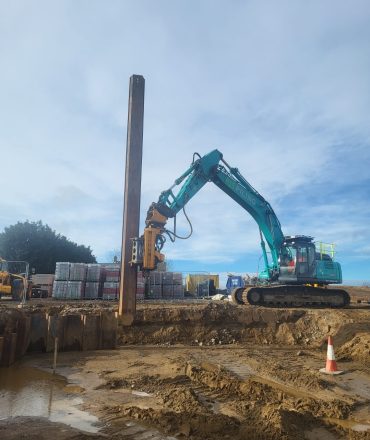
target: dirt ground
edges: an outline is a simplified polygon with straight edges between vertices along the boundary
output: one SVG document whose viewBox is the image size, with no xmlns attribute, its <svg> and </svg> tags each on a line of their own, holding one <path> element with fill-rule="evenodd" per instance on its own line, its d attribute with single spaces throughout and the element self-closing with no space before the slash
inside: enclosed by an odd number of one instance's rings
<svg viewBox="0 0 370 440">
<path fill-rule="evenodd" d="M 70 384 L 68 392 L 83 397 L 79 407 L 98 418 L 100 430 L 95 434 L 82 432 L 64 425 L 39 418 L 12 418 L 0 421 L 0 439 L 30 438 L 63 440 L 69 438 L 150 439 L 297 439 L 320 440 L 329 439 L 370 439 L 370 309 L 363 304 L 346 309 L 289 310 L 236 306 L 226 303 L 208 302 L 204 304 L 153 304 L 139 305 L 137 319 L 131 328 L 119 326 L 119 348 L 111 351 L 59 353 L 58 372 L 66 376 Z M 326 340 L 329 333 L 333 336 L 338 367 L 345 373 L 338 376 L 328 376 L 319 372 L 326 360 Z M 26 364 L 49 370 L 52 356 L 45 354 L 24 359 Z"/>
</svg>

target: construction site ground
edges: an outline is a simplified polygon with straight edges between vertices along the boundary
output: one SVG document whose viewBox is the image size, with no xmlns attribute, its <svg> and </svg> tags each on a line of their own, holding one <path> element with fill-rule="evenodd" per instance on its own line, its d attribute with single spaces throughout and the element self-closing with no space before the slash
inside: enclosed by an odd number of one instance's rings
<svg viewBox="0 0 370 440">
<path fill-rule="evenodd" d="M 370 439 L 370 306 L 357 303 L 356 289 L 350 294 L 356 299 L 348 309 L 289 309 L 236 306 L 223 301 L 207 301 L 196 303 L 139 303 L 134 326 L 128 327 L 118 326 L 118 345 L 116 350 L 59 353 L 56 376 L 51 374 L 52 353 L 30 354 L 14 366 L 0 372 L 0 439 L 30 438 L 63 440 L 68 438 L 81 439 L 225 439 Z M 22 380 L 52 384 L 46 412 L 9 410 L 11 390 L 10 382 L 14 382 L 13 393 L 20 393 Z M 57 308 L 72 313 L 79 310 L 89 313 L 101 307 L 116 308 L 116 304 L 82 303 L 61 304 L 53 301 L 46 305 L 34 301 L 29 308 Z M 329 334 L 333 336 L 335 352 L 339 369 L 344 371 L 343 375 L 333 376 L 320 373 L 326 362 L 326 341 Z M 370 298 L 370 288 L 361 288 L 361 299 Z M 27 392 L 23 392 L 23 401 L 27 401 Z M 1 305 L 0 312 L 6 308 L 10 305 Z"/>
</svg>

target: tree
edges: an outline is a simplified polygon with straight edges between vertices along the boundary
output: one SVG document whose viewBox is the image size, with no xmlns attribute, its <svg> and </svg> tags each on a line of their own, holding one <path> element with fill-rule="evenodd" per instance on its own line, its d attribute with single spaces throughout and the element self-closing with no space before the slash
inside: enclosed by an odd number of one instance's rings
<svg viewBox="0 0 370 440">
<path fill-rule="evenodd" d="M 61 234 L 58 234 L 47 225 L 40 221 L 34 222 L 25 221 L 5 228 L 4 232 L 0 233 L 0 256 L 7 260 L 20 260 L 29 262 L 31 268 L 35 268 L 36 273 L 54 273 L 55 269 L 55 263 L 58 261 L 81 262 L 86 263 L 96 263 L 96 259 L 92 252 L 91 248 L 83 245 L 79 245 L 71 241 Z"/>
</svg>

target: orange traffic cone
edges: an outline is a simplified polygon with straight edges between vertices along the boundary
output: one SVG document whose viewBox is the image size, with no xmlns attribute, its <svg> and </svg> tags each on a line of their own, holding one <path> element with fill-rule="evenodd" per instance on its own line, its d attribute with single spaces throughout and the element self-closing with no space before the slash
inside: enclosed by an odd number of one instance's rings
<svg viewBox="0 0 370 440">
<path fill-rule="evenodd" d="M 333 345 L 333 341 L 331 336 L 329 336 L 328 339 L 327 355 L 326 366 L 325 368 L 320 369 L 320 372 L 327 374 L 335 375 L 343 373 L 343 371 L 338 371 L 337 366 L 335 358 Z"/>
</svg>

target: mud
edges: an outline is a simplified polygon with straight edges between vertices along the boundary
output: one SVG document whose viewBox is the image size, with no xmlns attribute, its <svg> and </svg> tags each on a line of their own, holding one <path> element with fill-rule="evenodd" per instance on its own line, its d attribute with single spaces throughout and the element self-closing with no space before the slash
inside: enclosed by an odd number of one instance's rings
<svg viewBox="0 0 370 440">
<path fill-rule="evenodd" d="M 363 366 L 359 375 L 357 371 L 358 365 L 349 361 L 344 364 L 349 373 L 340 377 L 322 377 L 318 371 L 322 365 L 325 357 L 320 349 L 306 349 L 305 354 L 298 356 L 296 348 L 278 346 L 262 347 L 234 345 L 230 346 L 204 347 L 160 346 L 126 347 L 98 357 L 92 355 L 78 361 L 84 375 L 97 374 L 103 382 L 95 388 L 86 392 L 84 408 L 95 413 L 103 424 L 109 422 L 110 426 L 99 433 L 109 434 L 114 430 L 116 438 L 126 438 L 128 420 L 149 432 L 156 431 L 155 438 L 226 439 L 271 439 L 348 438 L 369 439 L 370 417 L 366 411 L 370 401 L 369 370 Z M 288 371 L 294 372 L 294 381 L 287 375 L 275 375 L 276 364 Z M 68 353 L 63 355 L 63 361 L 69 363 Z"/>
<path fill-rule="evenodd" d="M 368 308 L 356 307 L 341 310 L 275 309 L 236 306 L 226 303 L 207 303 L 200 304 L 161 304 L 139 305 L 136 319 L 133 327 L 124 327 L 118 322 L 118 349 L 109 351 L 64 352 L 59 354 L 57 373 L 66 378 L 58 391 L 69 394 L 71 412 L 81 411 L 96 418 L 98 430 L 90 433 L 67 424 L 34 414 L 27 418 L 11 417 L 25 414 L 5 414 L 6 420 L 0 420 L 0 438 L 48 438 L 45 433 L 49 433 L 57 440 L 66 438 L 163 439 L 191 439 L 196 440 L 217 439 L 370 439 L 370 358 L 369 345 L 370 314 Z M 329 333 L 333 336 L 339 368 L 346 372 L 340 376 L 329 376 L 320 374 L 318 370 L 326 365 L 326 340 Z M 22 361 L 22 368 L 34 367 L 50 371 L 51 355 L 46 353 Z M 58 308 L 58 313 L 82 312 L 79 305 Z M 96 313 L 98 305 L 84 306 L 83 313 Z"/>
</svg>

